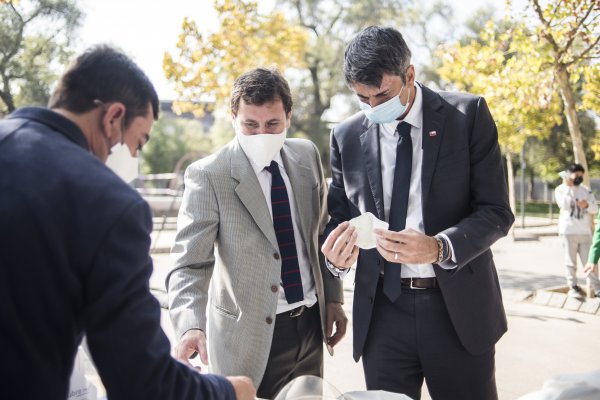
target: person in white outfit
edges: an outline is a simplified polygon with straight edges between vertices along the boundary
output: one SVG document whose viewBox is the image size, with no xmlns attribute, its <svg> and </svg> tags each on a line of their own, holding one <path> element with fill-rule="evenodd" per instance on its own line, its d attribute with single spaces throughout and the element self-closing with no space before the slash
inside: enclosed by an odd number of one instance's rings
<svg viewBox="0 0 600 400">
<path fill-rule="evenodd" d="M 593 231 L 592 214 L 598 213 L 598 207 L 593 193 L 590 188 L 582 184 L 585 171 L 582 165 L 576 163 L 570 165 L 567 170 L 561 173 L 564 182 L 555 189 L 555 199 L 560 209 L 558 228 L 559 234 L 562 238 L 565 251 L 565 260 L 567 284 L 569 288 L 568 296 L 581 299 L 585 293 L 577 283 L 576 269 L 578 255 L 582 265 L 586 264 L 591 244 Z M 597 277 L 593 274 L 588 274 L 588 281 L 592 286 L 592 291 L 597 292 L 600 288 L 600 284 Z"/>
</svg>

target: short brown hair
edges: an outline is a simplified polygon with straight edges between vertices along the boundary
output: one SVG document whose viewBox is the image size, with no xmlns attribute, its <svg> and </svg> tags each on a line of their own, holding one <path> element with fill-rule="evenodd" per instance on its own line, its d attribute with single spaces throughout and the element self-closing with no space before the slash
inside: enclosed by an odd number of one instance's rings
<svg viewBox="0 0 600 400">
<path fill-rule="evenodd" d="M 283 104 L 286 115 L 291 112 L 293 103 L 289 86 L 286 80 L 277 69 L 256 68 L 246 72 L 237 78 L 234 83 L 231 96 L 230 107 L 232 114 L 237 117 L 241 98 L 246 104 L 257 105 L 259 106 L 271 101 L 281 100 Z"/>
<path fill-rule="evenodd" d="M 149 103 L 151 105 L 154 119 L 158 119 L 159 107 L 159 102 L 157 94 L 152 84 L 146 75 L 129 57 L 107 45 L 101 45 L 90 48 L 77 58 L 61 78 L 49 101 L 48 108 L 62 108 L 77 114 L 85 113 L 98 106 L 95 100 L 99 100 L 105 103 L 110 102 L 122 102 L 126 109 L 124 121 L 125 128 L 135 117 L 147 115 Z"/>
</svg>

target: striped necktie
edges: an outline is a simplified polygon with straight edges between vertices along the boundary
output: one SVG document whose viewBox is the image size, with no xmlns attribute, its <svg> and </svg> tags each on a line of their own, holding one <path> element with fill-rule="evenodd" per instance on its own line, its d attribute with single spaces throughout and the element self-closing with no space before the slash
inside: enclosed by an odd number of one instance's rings
<svg viewBox="0 0 600 400">
<path fill-rule="evenodd" d="M 296 303 L 304 299 L 302 283 L 299 266 L 293 225 L 289 199 L 285 183 L 281 175 L 277 162 L 272 161 L 269 167 L 264 168 L 272 174 L 271 200 L 274 228 L 276 235 L 282 263 L 281 272 L 281 278 L 282 284 L 288 304 Z"/>
</svg>

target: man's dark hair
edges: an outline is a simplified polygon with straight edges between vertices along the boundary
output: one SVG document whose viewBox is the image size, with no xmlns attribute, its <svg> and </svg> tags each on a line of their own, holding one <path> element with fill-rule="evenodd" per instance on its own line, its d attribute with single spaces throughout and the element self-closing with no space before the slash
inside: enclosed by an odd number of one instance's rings
<svg viewBox="0 0 600 400">
<path fill-rule="evenodd" d="M 576 163 L 572 163 L 574 164 L 570 164 L 567 169 L 570 173 L 579 172 L 580 172 L 584 173 L 585 171 L 584 167 L 580 164 Z"/>
<path fill-rule="evenodd" d="M 126 108 L 124 125 L 126 128 L 135 117 L 147 115 L 148 105 L 151 104 L 154 119 L 158 119 L 159 107 L 159 102 L 157 94 L 152 84 L 146 75 L 129 57 L 107 45 L 100 45 L 88 49 L 75 60 L 61 78 L 48 103 L 48 108 L 63 108 L 76 114 L 84 113 L 97 107 L 96 99 L 104 103 L 121 102 Z"/>
<path fill-rule="evenodd" d="M 345 50 L 344 65 L 344 76 L 347 84 L 361 83 L 369 86 L 380 87 L 383 74 L 399 75 L 405 83 L 405 73 L 410 64 L 411 52 L 399 31 L 390 27 L 370 26 L 358 33 L 350 42 Z"/>
<path fill-rule="evenodd" d="M 256 68 L 246 72 L 237 78 L 234 83 L 231 96 L 230 107 L 232 114 L 237 116 L 241 99 L 247 104 L 259 106 L 269 102 L 280 100 L 282 101 L 286 115 L 291 112 L 293 103 L 289 86 L 285 79 L 277 69 Z"/>
</svg>

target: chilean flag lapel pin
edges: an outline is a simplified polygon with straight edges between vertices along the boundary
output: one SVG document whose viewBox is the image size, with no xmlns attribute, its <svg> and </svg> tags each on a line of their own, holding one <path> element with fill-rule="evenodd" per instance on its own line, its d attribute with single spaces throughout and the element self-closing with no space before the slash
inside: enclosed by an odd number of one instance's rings
<svg viewBox="0 0 600 400">
<path fill-rule="evenodd" d="M 435 131 L 430 131 L 429 133 L 429 137 L 435 137 L 437 136 L 437 132 L 434 130 Z"/>
</svg>

